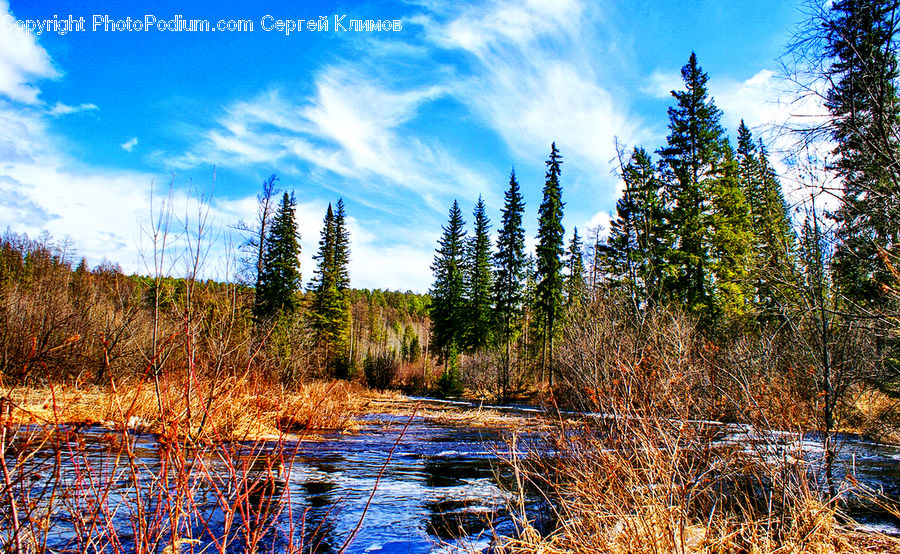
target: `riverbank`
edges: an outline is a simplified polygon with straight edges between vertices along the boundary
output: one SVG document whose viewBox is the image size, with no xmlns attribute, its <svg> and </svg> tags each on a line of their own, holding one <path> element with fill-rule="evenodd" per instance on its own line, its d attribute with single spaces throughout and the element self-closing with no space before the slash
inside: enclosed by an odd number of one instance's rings
<svg viewBox="0 0 900 554">
<path fill-rule="evenodd" d="M 2 421 L 12 424 L 84 426 L 99 425 L 115 430 L 125 429 L 167 435 L 172 433 L 198 441 L 273 440 L 287 436 L 299 438 L 312 431 L 353 431 L 364 417 L 369 424 L 386 415 L 385 424 L 413 415 L 439 424 L 496 429 L 549 429 L 552 423 L 537 409 L 509 409 L 473 401 L 453 401 L 407 396 L 393 392 L 375 391 L 347 381 L 317 381 L 290 389 L 262 381 L 233 378 L 216 383 L 164 379 L 160 381 L 158 395 L 156 384 L 151 380 L 102 387 L 64 385 L 0 388 L 0 397 L 6 398 Z"/>
<path fill-rule="evenodd" d="M 105 387 L 56 385 L 42 388 L 20 387 L 0 389 L 0 396 L 5 397 L 4 421 L 14 424 L 59 425 L 76 426 L 99 425 L 104 427 L 178 436 L 196 441 L 273 440 L 286 435 L 301 435 L 308 431 L 330 430 L 347 431 L 356 427 L 356 417 L 370 412 L 370 402 L 398 400 L 403 397 L 393 393 L 379 393 L 345 381 L 318 381 L 289 389 L 264 381 L 247 378 L 230 378 L 215 382 L 179 380 L 168 378 L 155 383 L 151 380 L 112 385 Z"/>
</svg>

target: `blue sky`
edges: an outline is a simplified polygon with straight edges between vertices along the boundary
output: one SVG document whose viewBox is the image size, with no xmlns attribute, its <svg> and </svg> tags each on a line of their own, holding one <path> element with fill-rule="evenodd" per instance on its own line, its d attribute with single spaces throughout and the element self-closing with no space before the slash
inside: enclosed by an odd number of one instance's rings
<svg viewBox="0 0 900 554">
<path fill-rule="evenodd" d="M 150 183 L 161 193 L 174 180 L 176 216 L 191 214 L 190 187 L 211 195 L 210 216 L 220 232 L 204 268 L 207 275 L 227 276 L 228 228 L 240 219 L 253 220 L 258 187 L 269 174 L 278 173 L 281 187 L 295 191 L 304 252 L 303 277 L 312 276 L 311 262 L 326 204 L 343 196 L 351 222 L 353 286 L 428 290 L 433 252 L 453 198 L 469 215 L 479 194 L 483 195 L 492 221 L 497 222 L 510 169 L 514 166 L 526 197 L 526 234 L 534 236 L 545 161 L 554 140 L 564 157 L 563 176 L 566 233 L 605 224 L 620 191 L 614 172 L 615 142 L 655 150 L 665 140 L 670 89 L 681 88 L 679 71 L 693 49 L 710 77 L 710 88 L 732 135 L 741 117 L 761 132 L 785 114 L 777 61 L 801 16 L 799 2 L 648 1 L 594 2 L 588 0 L 451 2 L 261 2 L 249 7 L 235 2 L 211 2 L 188 8 L 177 2 L 92 2 L 0 1 L 0 217 L 0 227 L 35 235 L 43 230 L 71 237 L 78 252 L 94 264 L 105 258 L 121 263 L 127 271 L 144 271 L 142 230 L 150 226 Z M 177 15 L 188 20 L 252 20 L 252 32 L 116 31 L 93 27 L 94 18 L 170 21 Z M 85 18 L 85 31 L 30 33 L 10 25 L 10 14 L 16 21 Z M 329 30 L 286 33 L 262 28 L 265 15 L 267 27 L 274 20 L 328 19 Z M 345 27 L 353 20 L 402 20 L 401 31 L 335 31 L 335 15 Z"/>
</svg>

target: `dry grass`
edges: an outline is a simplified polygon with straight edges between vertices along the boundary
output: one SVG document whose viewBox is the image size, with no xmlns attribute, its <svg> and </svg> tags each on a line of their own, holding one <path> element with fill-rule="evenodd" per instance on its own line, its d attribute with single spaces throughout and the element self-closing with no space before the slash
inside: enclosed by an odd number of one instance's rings
<svg viewBox="0 0 900 554">
<path fill-rule="evenodd" d="M 511 460 L 520 480 L 553 502 L 558 520 L 554 531 L 544 537 L 530 526 L 522 510 L 519 536 L 505 542 L 500 551 L 508 553 L 692 553 L 822 553 L 881 551 L 900 552 L 900 540 L 883 535 L 857 532 L 839 523 L 845 520 L 839 509 L 810 489 L 806 467 L 784 455 L 781 463 L 774 461 L 767 447 L 755 451 L 717 444 L 713 431 L 701 424 L 692 425 L 659 418 L 645 417 L 585 422 L 579 430 L 561 426 L 553 436 L 553 454 L 539 454 L 523 461 Z"/>
<path fill-rule="evenodd" d="M 521 412 L 511 412 L 483 406 L 472 407 L 468 405 L 455 404 L 433 399 L 416 402 L 402 395 L 388 396 L 383 395 L 368 399 L 365 408 L 371 413 L 408 417 L 417 406 L 417 416 L 442 425 L 476 428 L 518 430 L 527 429 L 532 431 L 539 430 L 549 431 L 552 427 L 545 416 L 541 413 L 528 414 Z"/>
<path fill-rule="evenodd" d="M 260 380 L 231 377 L 218 382 L 192 381 L 190 388 L 185 381 L 169 378 L 161 380 L 159 402 L 152 381 L 138 381 L 105 387 L 86 387 L 56 386 L 45 388 L 22 388 L 0 389 L 0 395 L 9 398 L 13 404 L 11 423 L 70 425 L 98 424 L 116 428 L 127 427 L 133 430 L 160 433 L 174 428 L 179 436 L 188 436 L 198 440 L 225 440 L 274 439 L 289 433 L 300 433 L 316 430 L 347 430 L 357 425 L 354 416 L 366 413 L 371 399 L 391 396 L 369 391 L 356 384 L 340 381 L 307 383 L 291 390 Z"/>
<path fill-rule="evenodd" d="M 847 423 L 846 430 L 868 435 L 882 441 L 891 443 L 900 444 L 900 401 L 879 390 L 869 386 L 864 386 L 860 384 L 851 388 L 847 395 L 848 399 L 844 408 L 845 416 Z"/>
</svg>

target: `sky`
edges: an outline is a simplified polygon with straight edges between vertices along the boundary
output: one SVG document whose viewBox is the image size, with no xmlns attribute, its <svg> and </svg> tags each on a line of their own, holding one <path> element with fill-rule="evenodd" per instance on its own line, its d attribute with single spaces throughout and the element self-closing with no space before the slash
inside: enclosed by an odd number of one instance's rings
<svg viewBox="0 0 900 554">
<path fill-rule="evenodd" d="M 480 194 L 496 230 L 510 169 L 514 168 L 526 199 L 526 232 L 533 245 L 547 155 L 554 140 L 563 157 L 562 181 L 567 236 L 606 224 L 621 190 L 616 174 L 616 143 L 627 150 L 640 144 L 652 152 L 665 142 L 672 89 L 682 89 L 680 70 L 693 50 L 710 78 L 709 89 L 732 137 L 741 119 L 761 135 L 786 112 L 779 59 L 803 15 L 800 2 L 788 0 L 743 2 L 636 0 L 627 3 L 589 0 L 526 0 L 371 2 L 206 2 L 186 8 L 182 2 L 97 2 L 0 0 L 0 228 L 35 237 L 44 231 L 70 239 L 76 256 L 94 266 L 104 260 L 120 263 L 126 272 L 146 273 L 153 264 L 149 236 L 162 202 L 172 190 L 173 240 L 179 240 L 178 225 L 196 226 L 200 213 L 207 213 L 205 276 L 232 279 L 238 221 L 254 222 L 257 192 L 268 175 L 277 174 L 280 189 L 295 192 L 303 255 L 301 267 L 305 281 L 313 275 L 313 256 L 328 203 L 344 198 L 351 234 L 351 278 L 353 286 L 426 292 L 432 280 L 430 264 L 451 204 L 456 198 L 468 220 Z M 193 20 L 207 20 L 216 31 L 176 30 Z M 382 22 L 381 30 L 354 30 L 353 20 Z M 185 259 L 172 255 L 165 270 L 178 274 Z"/>
</svg>

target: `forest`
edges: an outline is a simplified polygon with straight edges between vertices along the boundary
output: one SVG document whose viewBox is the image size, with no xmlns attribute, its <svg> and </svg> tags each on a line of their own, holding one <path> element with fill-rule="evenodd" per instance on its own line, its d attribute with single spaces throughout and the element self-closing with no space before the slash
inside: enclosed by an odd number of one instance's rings
<svg viewBox="0 0 900 554">
<path fill-rule="evenodd" d="M 900 107 L 897 2 L 839 0 L 814 12 L 789 49 L 794 84 L 828 83 L 818 94 L 828 115 L 814 123 L 753 134 L 754 121 L 726 130 L 698 56 L 692 52 L 681 70 L 682 85 L 671 93 L 666 142 L 656 149 L 618 144 L 617 176 L 622 191 L 607 229 L 565 229 L 566 136 L 550 144 L 541 199 L 525 199 L 514 168 L 510 171 L 499 222 L 490 222 L 483 197 L 453 200 L 432 261 L 433 282 L 427 294 L 352 288 L 349 270 L 352 245 L 343 198 L 327 205 L 311 268 L 302 268 L 295 195 L 273 174 L 261 183 L 255 221 L 234 224 L 240 236 L 234 278 L 216 282 L 202 277 L 208 237 L 203 215 L 178 230 L 169 199 L 155 205 L 145 274 L 127 275 L 112 261 L 90 268 L 66 239 L 6 232 L 0 239 L 0 411 L 4 424 L 3 496 L 14 509 L 3 516 L 13 535 L 0 534 L 7 551 L 24 552 L 16 506 L 26 509 L 26 464 L 14 434 L 39 443 L 26 423 L 91 424 L 115 421 L 127 436 L 132 421 L 176 444 L 206 445 L 346 426 L 351 412 L 366 413 L 373 397 L 395 393 L 538 406 L 557 417 L 546 452 L 512 462 L 516 472 L 557 507 L 558 526 L 538 532 L 525 521 L 503 551 L 718 552 L 851 551 L 869 544 L 842 525 L 849 510 L 836 466 L 843 434 L 852 433 L 885 443 L 900 443 Z M 713 426 L 742 425 L 759 435 L 815 433 L 824 453 L 814 472 L 780 449 L 780 462 L 723 447 Z M 154 529 L 155 545 L 180 546 L 177 521 Z M 175 234 L 183 235 L 181 275 L 166 270 Z M 526 206 L 537 206 L 537 236 L 525 236 Z M 898 518 L 897 498 L 875 497 L 871 501 Z M 85 397 L 96 405 L 65 411 L 57 402 Z M 811 144 L 828 144 L 825 162 L 810 155 Z M 470 229 L 459 201 L 474 202 Z M 807 484 L 811 472 L 822 486 Z"/>
</svg>

